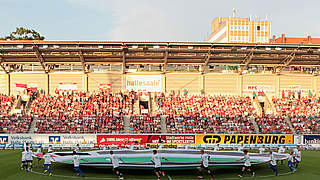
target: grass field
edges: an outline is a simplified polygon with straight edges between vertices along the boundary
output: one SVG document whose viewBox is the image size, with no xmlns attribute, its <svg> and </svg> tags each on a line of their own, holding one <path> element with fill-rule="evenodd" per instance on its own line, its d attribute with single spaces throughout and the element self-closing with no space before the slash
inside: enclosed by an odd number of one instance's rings
<svg viewBox="0 0 320 180">
<path fill-rule="evenodd" d="M 20 169 L 21 151 L 5 150 L 0 150 L 0 180 L 11 180 L 15 179 L 22 180 L 37 180 L 50 179 L 54 180 L 71 179 L 90 179 L 94 180 L 97 179 L 116 180 L 118 178 L 112 173 L 111 169 L 91 167 L 81 167 L 87 177 L 84 178 L 75 176 L 75 174 L 72 165 L 68 165 L 55 163 L 53 165 L 54 173 L 54 177 L 45 176 L 37 172 L 42 172 L 42 169 L 39 165 L 32 170 L 36 172 L 28 172 Z M 279 173 L 284 175 L 277 177 L 273 176 L 271 169 L 269 169 L 268 164 L 264 164 L 253 167 L 256 172 L 256 177 L 253 178 L 249 176 L 241 179 L 259 179 L 304 180 L 316 180 L 320 179 L 320 151 L 302 151 L 302 160 L 300 167 L 296 173 L 290 175 L 285 161 L 285 166 L 278 165 Z M 228 180 L 239 179 L 237 176 L 239 172 L 239 166 L 234 168 L 228 168 L 214 169 L 215 175 L 217 180 L 222 179 Z M 156 179 L 152 171 L 134 170 L 124 172 L 125 179 L 138 180 L 149 180 Z M 162 179 L 185 180 L 189 180 L 196 179 L 197 175 L 197 170 L 186 170 L 184 171 L 172 171 L 168 172 L 170 176 Z M 209 179 L 209 177 L 205 175 L 205 179 Z"/>
</svg>

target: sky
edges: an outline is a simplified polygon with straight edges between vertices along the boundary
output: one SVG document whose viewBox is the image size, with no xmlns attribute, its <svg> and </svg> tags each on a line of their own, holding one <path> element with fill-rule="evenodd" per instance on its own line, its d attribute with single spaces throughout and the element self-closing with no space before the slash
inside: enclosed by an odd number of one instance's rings
<svg viewBox="0 0 320 180">
<path fill-rule="evenodd" d="M 259 0 L 0 0 L 0 38 L 15 30 L 15 27 L 22 26 L 28 28 L 34 29 L 46 37 L 47 40 L 88 40 L 111 41 L 188 41 L 192 42 L 204 41 L 210 31 L 211 21 L 216 17 L 227 17 L 232 16 L 232 9 L 236 7 L 237 13 L 237 17 L 258 17 L 263 20 L 267 16 L 272 23 L 272 35 L 280 36 L 282 34 L 294 37 L 305 37 L 309 35 L 313 37 L 320 37 L 320 29 L 319 14 L 320 0 L 269 0 L 265 1 Z"/>
</svg>

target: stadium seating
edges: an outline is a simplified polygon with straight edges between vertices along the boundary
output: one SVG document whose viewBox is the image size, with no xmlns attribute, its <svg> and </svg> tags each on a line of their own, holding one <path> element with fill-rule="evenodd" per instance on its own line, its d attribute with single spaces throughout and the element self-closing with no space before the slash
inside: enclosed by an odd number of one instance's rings
<svg viewBox="0 0 320 180">
<path fill-rule="evenodd" d="M 293 126 L 297 133 L 301 134 L 302 133 L 306 134 L 319 133 L 320 131 L 319 119 L 320 115 L 320 98 L 304 97 L 299 98 L 291 97 L 284 97 L 280 98 L 273 98 L 273 103 L 275 104 L 277 112 L 280 116 L 284 118 L 288 118 L 291 122 Z"/>
<path fill-rule="evenodd" d="M 1 94 L 0 97 L 0 132 L 9 133 L 24 133 L 28 131 L 30 127 L 30 124 L 33 118 L 29 115 L 18 113 L 14 113 L 16 114 L 9 115 L 9 113 L 13 105 L 15 98 L 12 96 L 8 96 Z"/>
<path fill-rule="evenodd" d="M 32 120 L 32 116 L 25 114 L 12 114 L 14 115 L 2 116 L 0 118 L 0 132 L 9 133 L 27 133 L 30 127 Z"/>
<path fill-rule="evenodd" d="M 317 133 L 317 135 L 320 131 L 320 118 L 318 117 L 309 117 L 302 116 L 298 117 L 290 117 L 290 121 L 291 121 L 293 126 L 295 129 L 297 134 L 313 134 Z"/>
<path fill-rule="evenodd" d="M 253 125 L 250 122 L 248 118 L 235 116 L 233 117 L 226 116 L 222 117 L 215 117 L 192 115 L 194 116 L 184 116 L 166 116 L 167 125 L 167 129 L 169 133 L 228 133 L 232 134 L 241 133 L 255 133 Z"/>
<path fill-rule="evenodd" d="M 161 120 L 159 115 L 155 116 L 141 115 L 139 116 L 131 116 L 130 125 L 130 131 L 133 133 L 161 133 L 161 126 L 160 122 Z"/>
<path fill-rule="evenodd" d="M 157 107 L 156 112 L 163 115 L 166 115 L 167 127 L 168 132 L 173 133 L 221 133 L 225 132 L 232 133 L 254 133 L 254 128 L 247 117 L 256 114 L 253 106 L 249 97 L 231 96 L 218 96 L 180 95 L 166 95 L 162 94 L 156 97 L 156 101 Z"/>
<path fill-rule="evenodd" d="M 76 116 L 78 117 L 72 116 L 42 116 L 36 118 L 36 126 L 35 133 L 118 133 L 122 131 L 124 126 L 123 123 L 123 117 L 121 116 L 118 117 L 114 116 Z"/>
<path fill-rule="evenodd" d="M 283 118 L 274 116 L 267 116 L 263 117 L 256 117 L 255 120 L 259 128 L 260 133 L 267 134 L 291 134 L 293 133 L 290 128 L 289 125 Z"/>
<path fill-rule="evenodd" d="M 7 116 L 13 104 L 15 98 L 12 96 L 8 96 L 1 94 L 0 95 L 0 116 Z"/>
<path fill-rule="evenodd" d="M 60 91 L 56 90 L 54 95 L 40 95 L 33 100 L 29 114 L 16 113 L 9 116 L 14 100 L 13 96 L 0 95 L 0 132 L 17 133 L 24 133 L 29 131 L 32 120 L 35 120 L 35 133 L 124 133 L 124 116 L 128 116 L 130 120 L 128 124 L 130 133 L 161 133 L 161 116 L 166 120 L 167 133 L 228 133 L 232 134 L 239 133 L 256 133 L 252 120 L 256 122 L 259 132 L 265 134 L 290 134 L 294 133 L 287 121 L 290 121 L 297 134 L 312 134 L 320 132 L 320 98 L 310 97 L 292 97 L 272 98 L 276 111 L 276 115 L 266 115 L 262 117 L 258 116 L 249 97 L 233 96 L 189 95 L 157 94 L 155 97 L 155 107 L 151 115 L 133 115 L 133 108 L 134 100 L 140 94 L 135 92 L 117 93 L 111 93 L 107 91 L 88 92 L 68 91 Z"/>
<path fill-rule="evenodd" d="M 131 115 L 133 106 L 132 105 L 134 97 L 134 93 L 110 93 L 106 91 L 102 91 L 90 93 L 86 93 L 73 91 L 56 91 L 56 95 L 52 96 L 48 95 L 48 96 L 43 95 L 35 99 L 31 108 L 31 113 L 36 116 L 37 122 L 37 128 L 36 132 L 40 133 L 49 132 L 68 132 L 72 133 L 77 132 L 118 132 L 123 130 L 123 115 Z"/>
<path fill-rule="evenodd" d="M 178 115 L 188 115 L 186 116 L 198 114 L 202 116 L 241 116 L 245 117 L 256 114 L 250 98 L 249 97 L 233 96 L 213 96 L 207 95 L 209 96 L 191 95 L 164 95 L 162 94 L 156 98 L 157 108 L 156 112 L 165 115 L 173 116 Z"/>
</svg>

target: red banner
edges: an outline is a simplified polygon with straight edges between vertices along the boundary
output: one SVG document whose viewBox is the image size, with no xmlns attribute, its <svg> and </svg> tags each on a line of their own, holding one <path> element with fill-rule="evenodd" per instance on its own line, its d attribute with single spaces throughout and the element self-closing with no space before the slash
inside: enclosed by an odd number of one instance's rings
<svg viewBox="0 0 320 180">
<path fill-rule="evenodd" d="M 114 145 L 131 144 L 135 142 L 138 144 L 154 143 L 175 144 L 194 144 L 195 142 L 195 135 L 97 135 L 97 144 L 100 145 L 108 145 L 112 144 Z"/>
<path fill-rule="evenodd" d="M 116 145 L 127 144 L 131 144 L 134 142 L 142 143 L 147 141 L 148 135 L 97 135 L 97 144 L 100 145 L 111 145 L 109 144 Z"/>
<path fill-rule="evenodd" d="M 24 84 L 16 83 L 16 87 L 23 88 L 27 88 L 27 84 Z"/>
</svg>

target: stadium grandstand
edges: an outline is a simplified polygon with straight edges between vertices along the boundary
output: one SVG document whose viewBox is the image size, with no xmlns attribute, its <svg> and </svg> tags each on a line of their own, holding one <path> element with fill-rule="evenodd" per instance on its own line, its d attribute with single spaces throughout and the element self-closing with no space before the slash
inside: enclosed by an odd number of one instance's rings
<svg viewBox="0 0 320 180">
<path fill-rule="evenodd" d="M 256 44 L 208 43 L 146 42 L 38 41 L 0 41 L 0 105 L 0 132 L 5 133 L 109 133 L 117 134 L 128 133 L 157 133 L 188 134 L 192 133 L 265 134 L 311 134 L 320 133 L 320 100 L 319 96 L 320 88 L 320 46 L 309 44 Z"/>
</svg>

